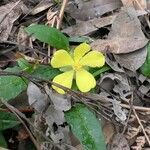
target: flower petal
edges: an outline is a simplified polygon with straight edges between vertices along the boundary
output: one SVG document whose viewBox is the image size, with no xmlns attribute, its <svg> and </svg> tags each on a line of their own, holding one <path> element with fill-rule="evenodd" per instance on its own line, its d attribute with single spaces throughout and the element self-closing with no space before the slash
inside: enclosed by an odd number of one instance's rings
<svg viewBox="0 0 150 150">
<path fill-rule="evenodd" d="M 87 43 L 83 43 L 81 44 L 75 48 L 74 53 L 74 59 L 75 61 L 79 61 L 88 51 L 90 51 L 91 48 L 90 45 L 86 44 Z"/>
<path fill-rule="evenodd" d="M 92 51 L 90 52 L 83 57 L 80 61 L 80 64 L 84 66 L 95 67 L 100 67 L 104 65 L 105 63 L 105 59 L 104 55 L 100 52 L 94 51 Z"/>
<path fill-rule="evenodd" d="M 88 92 L 89 91 L 96 86 L 96 81 L 92 74 L 87 71 L 83 69 L 81 70 L 76 72 L 76 83 L 78 87 L 81 92 Z"/>
<path fill-rule="evenodd" d="M 61 85 L 68 88 L 71 88 L 72 84 L 72 83 L 74 72 L 73 70 L 69 71 L 68 71 L 56 76 L 53 80 L 53 82 Z M 57 91 L 57 92 L 61 94 L 65 94 L 64 90 L 62 90 L 62 89 L 55 86 L 53 86 L 51 87 Z"/>
<path fill-rule="evenodd" d="M 64 50 L 59 50 L 55 52 L 53 58 L 52 56 L 51 64 L 53 68 L 58 68 L 72 65 L 74 62 L 72 58 L 68 52 Z"/>
</svg>

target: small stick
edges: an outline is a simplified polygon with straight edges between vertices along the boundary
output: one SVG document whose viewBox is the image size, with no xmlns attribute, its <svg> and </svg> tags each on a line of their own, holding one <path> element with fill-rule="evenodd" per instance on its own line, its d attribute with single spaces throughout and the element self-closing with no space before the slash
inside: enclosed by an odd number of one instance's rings
<svg viewBox="0 0 150 150">
<path fill-rule="evenodd" d="M 144 135 L 145 135 L 145 137 L 150 147 L 150 140 L 147 134 L 146 133 L 144 128 L 135 110 L 133 106 L 133 112 L 135 116 L 136 117 L 139 124 L 140 125 Z"/>
<path fill-rule="evenodd" d="M 61 25 L 64 13 L 65 8 L 68 2 L 68 0 L 63 0 L 63 1 L 59 15 L 59 19 L 57 23 L 57 27 L 55 28 L 60 29 L 60 25 Z"/>
<path fill-rule="evenodd" d="M 150 108 L 146 107 L 137 106 L 133 106 L 135 110 L 146 111 L 150 111 Z M 130 109 L 130 106 L 126 104 L 121 104 L 119 105 L 125 108 Z"/>
</svg>

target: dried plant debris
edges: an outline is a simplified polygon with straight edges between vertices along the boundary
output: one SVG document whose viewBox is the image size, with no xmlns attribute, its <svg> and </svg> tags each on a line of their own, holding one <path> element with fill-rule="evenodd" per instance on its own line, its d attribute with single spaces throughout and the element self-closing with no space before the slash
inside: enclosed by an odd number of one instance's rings
<svg viewBox="0 0 150 150">
<path fill-rule="evenodd" d="M 46 92 L 53 104 L 56 110 L 64 111 L 68 111 L 71 107 L 71 103 L 70 98 L 72 97 L 67 96 L 69 97 L 62 95 L 61 95 L 57 93 L 52 92 L 51 88 L 50 90 L 48 86 L 45 86 L 45 88 Z"/>
<path fill-rule="evenodd" d="M 31 14 L 34 15 L 35 15 L 47 9 L 53 5 L 52 0 L 42 0 L 33 10 L 32 8 Z"/>
<path fill-rule="evenodd" d="M 113 141 L 112 141 L 110 150 L 130 150 L 130 148 L 128 142 L 125 137 L 121 134 L 116 134 L 113 139 Z"/>
<path fill-rule="evenodd" d="M 119 55 L 114 54 L 115 59 L 120 65 L 121 66 L 132 71 L 134 71 L 134 72 L 142 66 L 146 59 L 147 53 L 147 49 L 145 46 L 144 48 L 137 50 L 136 51 L 125 54 L 117 54 Z"/>
<path fill-rule="evenodd" d="M 20 26 L 17 37 L 17 42 L 19 45 L 19 47 L 18 47 L 20 51 L 25 51 L 25 48 L 30 46 L 30 41 L 28 36 L 24 29 L 25 27 L 24 26 Z"/>
<path fill-rule="evenodd" d="M 113 16 L 109 16 L 100 18 L 96 18 L 86 21 L 77 22 L 77 24 L 66 28 L 63 30 L 61 31 L 65 33 L 66 33 L 70 36 L 76 36 L 89 35 L 94 32 L 98 30 L 98 29 L 106 26 L 112 24 L 116 16 L 117 15 L 111 15 Z"/>
<path fill-rule="evenodd" d="M 124 70 L 122 66 L 116 61 L 114 55 L 111 53 L 106 53 L 105 56 L 106 62 L 114 71 L 119 72 L 124 72 Z"/>
<path fill-rule="evenodd" d="M 50 106 L 47 110 L 44 115 L 44 117 L 46 120 L 46 122 L 50 129 L 52 128 L 54 123 L 56 123 L 58 125 L 62 125 L 65 121 L 64 116 L 64 112 L 59 110 L 57 110 L 52 106 Z"/>
<path fill-rule="evenodd" d="M 40 112 L 44 112 L 45 111 L 47 107 L 50 102 L 48 99 L 48 98 L 47 94 L 46 94 L 40 90 L 40 88 L 36 85 L 34 83 L 30 82 L 27 89 L 28 101 L 30 106 L 31 105 L 36 111 Z"/>
<path fill-rule="evenodd" d="M 93 49 L 98 50 L 105 51 L 107 46 L 108 48 L 109 46 L 109 51 L 116 54 L 134 52 L 132 51 L 138 50 L 146 45 L 148 41 L 143 33 L 141 29 L 141 25 L 139 20 L 137 17 L 136 11 L 132 8 L 128 8 L 124 7 L 117 16 L 114 21 L 112 25 L 112 27 L 107 40 L 101 40 L 99 39 L 93 42 L 92 45 Z"/>
<path fill-rule="evenodd" d="M 148 104 L 150 104 L 149 97 L 150 99 L 150 79 L 145 77 L 146 76 L 140 75 L 138 79 L 139 81 L 140 86 L 139 86 L 138 90 L 139 96 L 142 98 L 140 99 L 144 101 Z"/>
<path fill-rule="evenodd" d="M 126 75 L 122 74 L 112 73 L 108 73 L 104 75 L 103 75 L 100 81 L 100 84 L 101 88 L 107 90 L 105 91 L 113 92 L 115 96 L 120 96 L 118 97 L 125 101 L 129 102 L 129 101 L 131 97 L 131 88 L 126 77 Z M 111 82 L 107 82 L 108 80 L 108 79 L 112 81 Z M 105 81 L 106 83 L 107 81 L 106 85 L 108 86 L 105 86 Z M 110 88 L 111 87 L 113 88 Z"/>
<path fill-rule="evenodd" d="M 122 5 L 121 1 L 119 0 L 89 0 L 86 1 L 82 0 L 71 0 L 69 3 L 67 10 L 68 14 L 69 12 L 71 16 L 76 19 L 84 21 L 95 18 L 95 17 L 99 17 L 106 13 L 110 12 L 116 9 L 121 7 Z"/>
<path fill-rule="evenodd" d="M 19 5 L 16 1 L 16 3 L 12 2 L 10 3 L 9 3 L 0 7 L 0 38 L 1 36 L 0 41 L 6 41 L 8 38 L 12 29 L 13 25 L 13 24 L 20 16 L 23 12 L 22 8 L 27 7 L 22 3 L 24 2 L 20 2 Z"/>
</svg>

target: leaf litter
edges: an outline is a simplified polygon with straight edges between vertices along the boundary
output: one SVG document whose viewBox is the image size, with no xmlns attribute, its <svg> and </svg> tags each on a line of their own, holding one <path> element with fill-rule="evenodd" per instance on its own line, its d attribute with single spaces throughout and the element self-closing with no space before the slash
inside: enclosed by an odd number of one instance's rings
<svg viewBox="0 0 150 150">
<path fill-rule="evenodd" d="M 24 103 L 20 102 L 22 106 L 20 112 L 31 113 L 33 117 L 28 117 L 35 127 L 31 129 L 31 133 L 36 136 L 37 143 L 41 143 L 41 148 L 46 149 L 83 149 L 82 142 L 74 136 L 70 136 L 71 131 L 66 121 L 65 114 L 70 111 L 78 103 L 83 103 L 89 107 L 96 115 L 103 124 L 103 131 L 107 145 L 107 149 L 114 150 L 126 150 L 131 149 L 136 150 L 149 149 L 150 129 L 150 119 L 149 115 L 150 109 L 150 104 L 149 100 L 150 96 L 149 45 L 150 30 L 149 21 L 145 19 L 149 14 L 149 2 L 145 0 L 135 0 L 131 1 L 127 0 L 89 0 L 85 1 L 81 0 L 70 0 L 65 8 L 65 12 L 64 19 L 61 25 L 62 31 L 73 39 L 69 42 L 73 45 L 78 41 L 71 37 L 81 38 L 79 40 L 84 41 L 84 36 L 90 39 L 89 42 L 94 50 L 105 53 L 106 63 L 112 69 L 104 73 L 100 74 L 96 76 L 97 80 L 97 86 L 93 93 L 91 92 L 87 94 L 70 92 L 66 95 L 61 95 L 53 91 L 50 85 L 43 82 L 38 82 L 38 79 L 27 83 L 27 89 L 20 89 L 19 94 L 21 90 L 26 92 L 28 97 L 29 108 L 24 106 Z M 56 25 L 59 20 L 58 13 L 62 6 L 60 2 L 47 0 L 37 1 L 18 2 L 20 1 L 11 2 L 3 0 L 5 5 L 0 5 L 0 36 L 1 34 L 0 47 L 6 54 L 0 53 L 0 64 L 1 70 L 14 65 L 18 58 L 15 58 L 15 54 L 19 51 L 26 57 L 34 58 L 35 63 L 33 68 L 38 66 L 39 62 L 47 66 L 47 52 L 48 48 L 46 44 L 42 44 L 37 40 L 33 39 L 24 32 L 24 28 L 34 23 Z M 13 104 L 18 103 L 13 96 Z M 50 55 L 56 50 L 50 49 Z M 8 82 L 7 88 L 13 84 Z M 30 137 L 30 133 L 26 133 L 26 137 Z M 2 81 L 0 84 L 2 90 L 3 88 Z M 11 58 L 10 62 L 6 62 L 6 60 Z M 6 93 L 5 96 L 11 95 Z M 15 45 L 15 49 L 11 47 Z M 77 122 L 77 126 L 81 125 Z M 27 139 L 25 138 L 24 141 L 27 142 Z M 137 115 L 134 114 L 134 109 Z M 34 63 L 29 61 L 30 64 Z M 78 119 L 74 117 L 73 119 Z"/>
</svg>

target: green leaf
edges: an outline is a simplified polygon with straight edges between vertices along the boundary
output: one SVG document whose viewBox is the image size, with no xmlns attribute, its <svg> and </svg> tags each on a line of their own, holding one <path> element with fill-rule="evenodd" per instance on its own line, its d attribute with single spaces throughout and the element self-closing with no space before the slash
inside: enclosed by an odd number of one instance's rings
<svg viewBox="0 0 150 150">
<path fill-rule="evenodd" d="M 45 26 L 47 25 L 32 25 L 30 26 L 25 29 L 27 32 L 28 33 L 36 38 L 42 42 L 49 44 L 49 45 L 58 49 L 63 49 L 68 50 L 69 48 L 69 41 L 67 37 L 58 30 L 56 28 Z"/>
<path fill-rule="evenodd" d="M 61 73 L 58 69 L 53 68 L 47 65 L 48 66 L 44 65 L 38 65 L 36 69 L 35 69 L 31 75 L 35 77 L 38 77 L 43 79 L 50 80 L 52 79 L 57 75 Z"/>
<path fill-rule="evenodd" d="M 106 65 L 102 66 L 104 67 L 98 68 L 91 68 L 90 71 L 93 75 L 95 77 L 101 74 L 110 70 L 112 69 L 108 66 Z"/>
<path fill-rule="evenodd" d="M 7 100 L 9 100 L 14 98 L 20 94 L 21 92 L 27 88 L 27 81 L 24 79 L 20 77 L 14 76 L 0 76 L 0 99 Z M 5 69 L 5 71 L 12 72 L 17 72 L 21 71 L 19 67 L 15 67 L 13 68 L 9 68 Z"/>
<path fill-rule="evenodd" d="M 85 43 L 90 43 L 92 41 L 89 37 L 81 36 L 73 36 L 75 37 L 70 37 L 69 40 L 69 42 L 82 43 L 87 42 Z"/>
<path fill-rule="evenodd" d="M 30 73 L 30 71 L 31 73 L 33 69 L 33 65 L 29 63 L 26 59 L 22 58 L 19 58 L 17 61 L 19 66 L 21 69 L 22 70 Z"/>
<path fill-rule="evenodd" d="M 72 107 L 71 111 L 65 112 L 65 117 L 68 123 L 71 127 L 72 132 L 73 132 L 78 139 L 79 139 L 83 146 L 85 150 L 106 150 L 106 146 L 105 144 L 103 135 L 100 123 L 96 118 L 96 117 L 85 105 L 77 104 L 76 106 Z"/>
<path fill-rule="evenodd" d="M 0 133 L 0 147 L 7 148 L 7 143 L 1 131 Z"/>
<path fill-rule="evenodd" d="M 150 77 L 150 42 L 147 47 L 147 56 L 146 60 L 140 69 L 140 72 L 144 75 L 148 77 Z"/>
<path fill-rule="evenodd" d="M 12 128 L 19 124 L 20 124 L 20 123 L 14 114 L 13 114 L 9 112 L 0 112 L 0 131 L 5 130 L 9 128 Z"/>
</svg>

